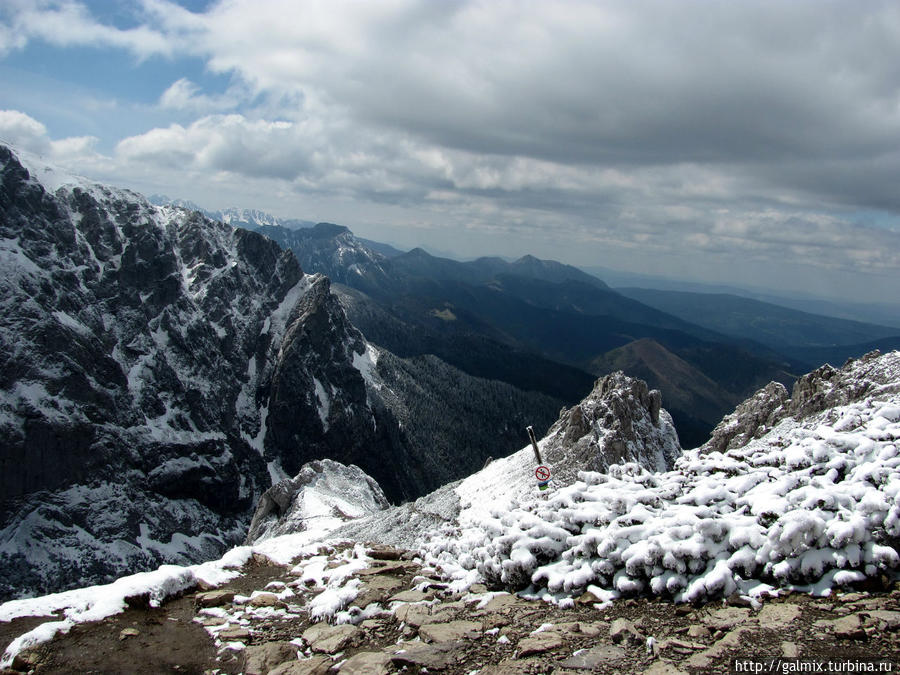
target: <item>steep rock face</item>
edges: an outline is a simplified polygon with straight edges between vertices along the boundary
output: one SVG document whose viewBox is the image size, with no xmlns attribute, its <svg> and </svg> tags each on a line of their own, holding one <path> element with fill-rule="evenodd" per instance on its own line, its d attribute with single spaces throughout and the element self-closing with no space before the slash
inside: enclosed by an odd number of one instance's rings
<svg viewBox="0 0 900 675">
<path fill-rule="evenodd" d="M 598 380 L 590 394 L 578 404 L 562 412 L 559 419 L 548 432 L 544 455 L 560 479 L 574 479 L 578 471 L 605 471 L 613 464 L 635 462 L 652 471 L 668 470 L 682 451 L 669 413 L 661 407 L 661 393 L 657 390 L 649 390 L 645 382 L 618 371 Z"/>
<path fill-rule="evenodd" d="M 260 225 L 253 229 L 279 243 L 283 248 L 292 250 L 304 268 L 325 274 L 334 282 L 356 287 L 371 288 L 393 287 L 389 270 L 390 264 L 385 256 L 372 250 L 355 237 L 348 228 L 330 223 L 319 223 L 312 227 L 293 229 L 273 224 Z"/>
<path fill-rule="evenodd" d="M 390 447 L 369 405 L 363 372 L 366 346 L 330 294 L 326 278 L 305 276 L 293 255 L 259 234 L 232 228 L 185 209 L 151 206 L 142 196 L 59 173 L 26 156 L 27 169 L 6 147 L 0 150 L 0 487 L 0 597 L 54 590 L 168 562 L 187 562 L 210 556 L 242 538 L 253 506 L 262 491 L 312 459 L 332 455 L 376 468 L 390 464 L 382 453 Z"/>
<path fill-rule="evenodd" d="M 827 364 L 797 379 L 789 398 L 785 387 L 773 381 L 741 404 L 716 427 L 708 443 L 701 448 L 705 452 L 723 452 L 730 449 L 743 447 L 752 440 L 761 437 L 782 420 L 792 418 L 799 422 L 822 411 L 860 401 L 875 393 L 889 393 L 898 390 L 898 374 L 893 360 L 882 358 L 879 351 L 873 351 L 858 359 L 848 360 L 839 370 Z"/>
<path fill-rule="evenodd" d="M 251 544 L 258 540 L 283 534 L 304 531 L 327 531 L 344 522 L 386 509 L 388 505 L 387 499 L 376 481 L 355 465 L 346 465 L 327 459 L 306 463 L 294 479 L 286 479 L 272 486 L 262 495 L 251 522 L 246 543 Z"/>
<path fill-rule="evenodd" d="M 785 403 L 789 402 L 788 392 L 781 383 L 771 382 L 737 407 L 734 412 L 726 416 L 714 429 L 710 439 L 704 447 L 708 451 L 723 452 L 730 448 L 742 447 L 754 438 L 758 438 L 772 428 L 776 422 L 783 415 Z"/>
</svg>

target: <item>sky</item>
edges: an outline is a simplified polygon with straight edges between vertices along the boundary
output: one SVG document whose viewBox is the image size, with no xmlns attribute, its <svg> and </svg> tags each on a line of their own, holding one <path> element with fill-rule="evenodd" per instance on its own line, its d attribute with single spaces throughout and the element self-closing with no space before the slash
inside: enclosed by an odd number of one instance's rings
<svg viewBox="0 0 900 675">
<path fill-rule="evenodd" d="M 0 139 L 92 179 L 197 203 L 206 208 L 258 208 L 284 218 L 338 222 L 369 238 L 408 248 L 419 246 L 463 257 L 530 254 L 580 265 L 865 301 L 896 302 L 900 281 L 900 4 L 892 0 L 671 1 L 495 0 L 2 0 L 0 12 Z"/>
</svg>

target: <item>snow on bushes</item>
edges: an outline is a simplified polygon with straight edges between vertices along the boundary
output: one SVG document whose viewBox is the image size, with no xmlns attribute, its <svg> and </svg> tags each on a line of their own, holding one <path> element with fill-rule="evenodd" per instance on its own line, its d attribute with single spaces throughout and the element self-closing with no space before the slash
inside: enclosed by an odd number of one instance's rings
<svg viewBox="0 0 900 675">
<path fill-rule="evenodd" d="M 547 495 L 532 495 L 501 509 L 484 509 L 484 503 L 460 514 L 459 527 L 450 526 L 424 546 L 427 560 L 468 585 L 479 577 L 493 586 L 569 595 L 581 593 L 590 586 L 621 595 L 648 593 L 673 597 L 678 601 L 695 601 L 738 593 L 754 596 L 776 585 L 814 585 L 821 590 L 897 568 L 899 560 L 894 546 L 900 537 L 900 396 L 893 392 L 885 401 L 864 400 L 797 421 L 787 418 L 767 434 L 740 448 L 703 454 L 698 450 L 686 451 L 669 473 L 651 473 L 636 464 L 614 465 L 608 474 L 581 472 L 578 481 Z"/>
</svg>

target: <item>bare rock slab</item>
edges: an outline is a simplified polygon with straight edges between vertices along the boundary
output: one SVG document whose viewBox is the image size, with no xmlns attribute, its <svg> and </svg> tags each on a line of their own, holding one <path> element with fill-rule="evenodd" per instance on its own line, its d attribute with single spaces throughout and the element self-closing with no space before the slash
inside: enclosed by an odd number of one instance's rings
<svg viewBox="0 0 900 675">
<path fill-rule="evenodd" d="M 314 656 L 308 659 L 290 661 L 283 663 L 269 671 L 269 675 L 327 675 L 332 665 L 332 659 L 321 656 Z"/>
<path fill-rule="evenodd" d="M 712 630 L 723 630 L 727 631 L 732 629 L 751 620 L 750 613 L 750 609 L 746 608 L 732 607 L 726 607 L 715 610 L 710 616 L 703 618 L 703 623 Z"/>
<path fill-rule="evenodd" d="M 401 667 L 408 666 L 433 670 L 440 670 L 458 663 L 466 647 L 466 643 L 459 641 L 430 644 L 420 644 L 410 646 L 404 650 L 391 656 L 394 665 Z"/>
<path fill-rule="evenodd" d="M 524 657 L 547 652 L 562 646 L 564 643 L 562 636 L 558 633 L 547 631 L 528 636 L 518 643 L 518 657 Z"/>
<path fill-rule="evenodd" d="M 234 591 L 218 590 L 200 593 L 195 596 L 194 602 L 197 607 L 205 608 L 222 606 L 231 602 L 234 600 L 235 595 Z"/>
<path fill-rule="evenodd" d="M 250 633 L 248 629 L 240 626 L 233 626 L 219 631 L 216 635 L 221 641 L 243 641 L 250 638 Z"/>
<path fill-rule="evenodd" d="M 644 675 L 688 675 L 685 671 L 681 670 L 671 663 L 663 661 L 656 661 L 644 671 Z"/>
<path fill-rule="evenodd" d="M 900 629 L 900 611 L 888 610 L 869 610 L 863 613 L 867 616 L 867 623 L 874 623 L 881 630 L 894 631 Z"/>
<path fill-rule="evenodd" d="M 568 658 L 558 662 L 561 667 L 577 670 L 592 670 L 602 665 L 611 663 L 625 658 L 626 654 L 622 648 L 615 646 L 599 646 L 590 649 L 580 650 Z"/>
<path fill-rule="evenodd" d="M 261 593 L 251 597 L 247 604 L 253 607 L 285 607 L 284 603 L 273 593 Z"/>
<path fill-rule="evenodd" d="M 319 623 L 307 629 L 302 635 L 303 639 L 309 644 L 312 651 L 318 653 L 333 654 L 342 650 L 353 643 L 362 630 L 357 626 L 346 624 L 332 626 L 326 623 Z"/>
<path fill-rule="evenodd" d="M 391 655 L 381 652 L 359 652 L 343 663 L 338 672 L 342 675 L 388 675 L 395 670 L 391 667 Z"/>
<path fill-rule="evenodd" d="M 419 629 L 419 634 L 424 641 L 434 643 L 448 642 L 461 640 L 465 637 L 479 635 L 481 631 L 481 624 L 477 622 L 462 620 L 458 620 L 445 623 L 432 623 L 422 625 Z"/>
<path fill-rule="evenodd" d="M 831 622 L 831 627 L 835 637 L 846 639 L 860 639 L 865 638 L 862 619 L 859 614 L 851 614 Z"/>
<path fill-rule="evenodd" d="M 278 641 L 280 642 L 269 642 L 258 645 L 248 646 L 244 653 L 244 675 L 267 675 L 274 667 L 286 662 L 297 660 L 298 650 L 297 646 L 288 642 Z"/>
<path fill-rule="evenodd" d="M 414 590 L 405 590 L 391 597 L 390 600 L 410 603 L 426 601 L 431 599 L 434 597 L 433 593 Z"/>
<path fill-rule="evenodd" d="M 415 605 L 405 604 L 397 608 L 395 612 L 395 616 L 398 621 L 417 627 L 427 623 L 439 623 L 432 620 L 429 607 L 422 605 Z"/>
<path fill-rule="evenodd" d="M 795 604 L 784 603 L 774 604 L 765 604 L 757 616 L 760 626 L 767 628 L 785 628 L 800 616 L 801 612 L 800 607 Z"/>
<path fill-rule="evenodd" d="M 388 597 L 402 587 L 402 581 L 396 577 L 385 575 L 374 575 L 368 579 L 352 604 L 362 608 L 374 602 L 382 603 L 386 601 Z"/>
</svg>

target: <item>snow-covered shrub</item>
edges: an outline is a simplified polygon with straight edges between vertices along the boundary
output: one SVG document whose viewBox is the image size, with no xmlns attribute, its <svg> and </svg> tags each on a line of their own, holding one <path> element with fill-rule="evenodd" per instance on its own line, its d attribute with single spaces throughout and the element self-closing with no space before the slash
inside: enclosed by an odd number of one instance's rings
<svg viewBox="0 0 900 675">
<path fill-rule="evenodd" d="M 545 589 L 554 594 L 577 595 L 589 587 L 607 589 L 619 595 L 650 593 L 688 601 L 759 591 L 769 585 L 817 584 L 821 588 L 852 582 L 900 566 L 895 546 L 900 535 L 900 457 L 900 395 L 892 394 L 887 401 L 864 400 L 806 418 L 801 424 L 790 418 L 743 447 L 705 454 L 697 450 L 684 452 L 670 472 L 652 473 L 636 464 L 613 466 L 607 474 L 581 472 L 578 481 L 547 496 L 522 497 L 509 509 L 467 519 L 453 540 L 438 539 L 425 547 L 426 558 L 457 577 L 474 568 L 492 587 Z M 836 422 L 827 425 L 829 411 Z"/>
</svg>

